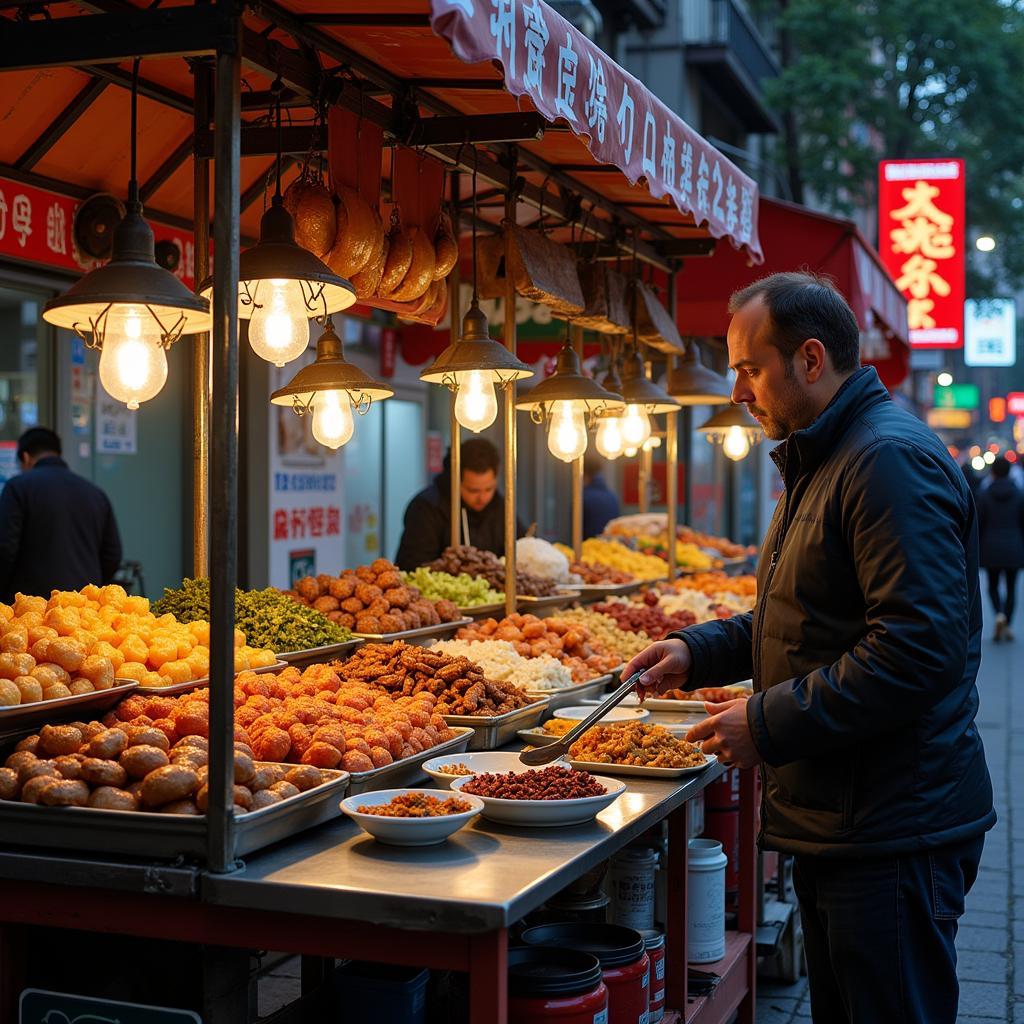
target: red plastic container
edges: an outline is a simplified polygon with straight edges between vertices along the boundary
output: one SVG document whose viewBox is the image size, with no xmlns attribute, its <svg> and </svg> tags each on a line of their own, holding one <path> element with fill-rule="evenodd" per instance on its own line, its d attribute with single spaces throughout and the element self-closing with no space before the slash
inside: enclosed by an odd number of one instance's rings
<svg viewBox="0 0 1024 1024">
<path fill-rule="evenodd" d="M 734 907 L 738 898 L 739 878 L 738 874 L 739 854 L 739 788 L 740 776 L 739 769 L 731 768 L 718 780 L 705 789 L 705 824 L 703 836 L 720 842 L 728 858 L 725 878 L 727 906 Z"/>
<path fill-rule="evenodd" d="M 615 925 L 583 924 L 553 924 L 527 929 L 522 936 L 522 941 L 532 946 L 546 946 L 588 953 L 596 957 L 600 963 L 608 993 L 608 1024 L 643 1024 L 647 1023 L 650 983 L 650 962 L 644 947 L 644 938 L 635 930 Z"/>
<path fill-rule="evenodd" d="M 650 961 L 650 984 L 648 1024 L 655 1024 L 663 1019 L 666 1001 L 665 984 L 665 934 L 657 928 L 640 932 L 644 939 L 646 951 Z"/>
<path fill-rule="evenodd" d="M 593 955 L 568 949 L 534 946 L 511 948 L 508 954 L 509 1024 L 608 1024 L 608 990 L 603 981 L 601 964 Z"/>
</svg>

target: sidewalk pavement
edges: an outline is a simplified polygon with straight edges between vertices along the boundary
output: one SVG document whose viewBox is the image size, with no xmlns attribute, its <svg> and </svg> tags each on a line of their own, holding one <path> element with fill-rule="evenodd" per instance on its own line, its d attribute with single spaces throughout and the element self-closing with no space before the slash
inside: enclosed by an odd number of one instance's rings
<svg viewBox="0 0 1024 1024">
<path fill-rule="evenodd" d="M 967 899 L 967 910 L 961 921 L 957 940 L 960 999 L 958 1024 L 983 1024 L 1001 1020 L 1007 1024 L 1024 1024 L 1024 693 L 1016 694 L 1016 686 L 1024 686 L 1024 626 L 1015 642 L 996 644 L 989 638 L 991 626 L 987 625 L 979 676 L 980 708 L 977 724 L 982 735 L 994 789 L 995 807 L 1000 821 L 987 835 L 979 876 Z M 808 1024 L 811 1020 L 806 978 L 795 985 L 759 984 L 756 1024 Z M 994 616 L 986 601 L 986 624 L 994 622 Z"/>
</svg>

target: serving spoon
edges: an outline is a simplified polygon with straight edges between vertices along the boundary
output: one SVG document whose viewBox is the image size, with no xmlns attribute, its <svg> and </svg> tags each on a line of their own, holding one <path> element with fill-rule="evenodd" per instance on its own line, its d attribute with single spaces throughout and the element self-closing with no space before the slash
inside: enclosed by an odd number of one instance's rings
<svg viewBox="0 0 1024 1024">
<path fill-rule="evenodd" d="M 538 766 L 548 764 L 558 759 L 568 752 L 572 744 L 596 722 L 617 705 L 634 689 L 643 673 L 637 672 L 630 677 L 602 703 L 596 706 L 592 712 L 562 737 L 553 743 L 522 751 L 519 756 L 521 763 L 531 766 Z"/>
</svg>

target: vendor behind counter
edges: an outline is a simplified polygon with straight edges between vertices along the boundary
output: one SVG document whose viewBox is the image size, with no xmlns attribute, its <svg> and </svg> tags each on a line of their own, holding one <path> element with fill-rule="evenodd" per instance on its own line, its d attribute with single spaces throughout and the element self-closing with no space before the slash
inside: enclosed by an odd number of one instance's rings
<svg viewBox="0 0 1024 1024">
<path fill-rule="evenodd" d="M 492 443 L 481 437 L 464 441 L 461 446 L 461 504 L 466 513 L 470 544 L 503 557 L 505 549 L 504 527 L 505 499 L 497 487 L 500 462 L 498 451 Z M 435 477 L 433 483 L 414 497 L 407 507 L 404 516 L 404 530 L 395 560 L 400 569 L 410 571 L 439 557 L 450 542 L 450 515 L 451 461 L 449 452 L 444 459 L 443 472 Z M 523 524 L 517 520 L 517 536 L 524 536 Z M 459 536 L 466 541 L 460 524 Z"/>
</svg>

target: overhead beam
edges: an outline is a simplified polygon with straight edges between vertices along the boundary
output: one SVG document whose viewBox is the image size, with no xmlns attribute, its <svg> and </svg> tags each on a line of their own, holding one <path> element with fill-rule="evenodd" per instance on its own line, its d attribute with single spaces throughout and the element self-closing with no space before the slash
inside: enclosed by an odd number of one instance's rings
<svg viewBox="0 0 1024 1024">
<path fill-rule="evenodd" d="M 139 76 L 138 89 L 139 95 L 192 116 L 193 102 L 191 97 Z M 82 68 L 92 75 L 128 90 L 132 87 L 132 74 L 110 63 L 102 65 L 88 65 Z"/>
<path fill-rule="evenodd" d="M 0 50 L 0 70 L 23 70 L 53 67 L 79 67 L 92 64 L 117 63 L 145 56 L 194 56 L 213 53 L 220 39 L 224 16 L 218 6 L 197 5 L 169 8 L 148 9 L 122 13 L 86 15 L 42 20 L 5 22 L 3 46 Z"/>
<path fill-rule="evenodd" d="M 190 159 L 193 153 L 193 136 L 191 133 L 163 162 L 145 182 L 140 187 L 140 200 L 145 203 Z"/>
<path fill-rule="evenodd" d="M 50 123 L 36 139 L 15 162 L 15 166 L 25 171 L 32 170 L 102 93 L 109 82 L 92 78 L 70 102 Z"/>
<path fill-rule="evenodd" d="M 683 258 L 709 256 L 713 255 L 718 241 L 711 237 L 702 238 L 696 237 L 695 238 L 675 239 L 659 242 L 657 247 L 660 251 L 673 258 Z"/>
<path fill-rule="evenodd" d="M 464 116 L 441 116 L 417 119 L 411 124 L 405 140 L 406 145 L 415 147 L 460 144 L 482 144 L 506 142 L 535 141 L 543 138 L 547 121 L 537 112 L 518 112 L 517 113 Z"/>
<path fill-rule="evenodd" d="M 282 126 L 280 133 L 281 151 L 286 154 L 305 154 L 314 148 L 326 150 L 326 132 L 306 125 L 291 126 Z M 241 157 L 268 155 L 277 154 L 279 133 L 277 127 L 261 125 L 242 125 L 240 131 Z M 214 131 L 206 130 L 197 135 L 195 141 L 195 152 L 198 158 L 213 159 Z"/>
</svg>

